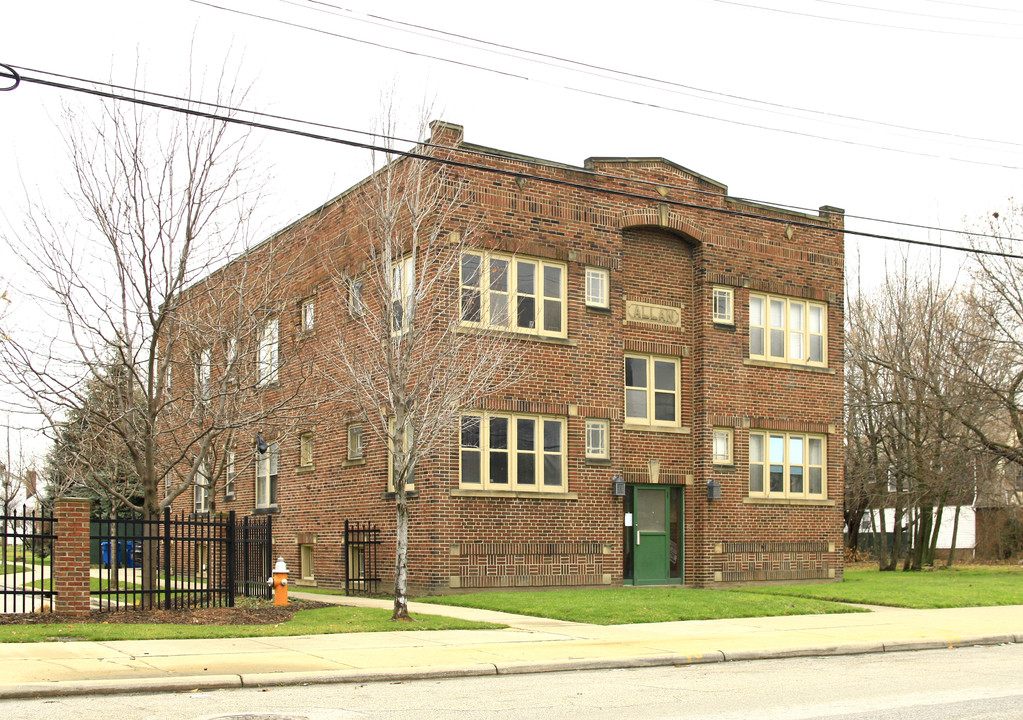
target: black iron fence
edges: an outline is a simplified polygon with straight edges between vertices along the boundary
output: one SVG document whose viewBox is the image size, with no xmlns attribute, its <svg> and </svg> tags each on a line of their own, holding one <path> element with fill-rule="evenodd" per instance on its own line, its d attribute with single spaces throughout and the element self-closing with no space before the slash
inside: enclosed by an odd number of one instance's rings
<svg viewBox="0 0 1023 720">
<path fill-rule="evenodd" d="M 272 598 L 273 592 L 266 580 L 271 576 L 273 566 L 272 533 L 272 515 L 266 515 L 261 517 L 243 517 L 241 522 L 235 524 L 235 548 L 234 555 L 236 594 L 248 597 L 254 597 L 268 600 Z"/>
<path fill-rule="evenodd" d="M 3 564 L 1 613 L 47 612 L 52 610 L 54 591 L 53 586 L 52 565 L 55 519 L 51 516 L 28 512 L 22 507 L 21 514 L 0 515 L 2 539 L 3 543 L 0 558 Z"/>
<path fill-rule="evenodd" d="M 172 514 L 168 507 L 161 518 L 144 520 L 132 517 L 92 520 L 90 539 L 100 547 L 100 569 L 93 579 L 90 593 L 93 605 L 104 611 L 135 609 L 233 606 L 237 595 L 266 597 L 269 558 L 272 554 L 272 527 L 268 516 L 264 521 L 245 517 L 240 523 L 234 513 L 211 515 Z"/>
<path fill-rule="evenodd" d="M 379 592 L 380 580 L 378 572 L 378 549 L 381 543 L 379 536 L 379 529 L 371 523 L 350 522 L 346 519 L 345 524 L 345 595 L 374 594 Z"/>
</svg>

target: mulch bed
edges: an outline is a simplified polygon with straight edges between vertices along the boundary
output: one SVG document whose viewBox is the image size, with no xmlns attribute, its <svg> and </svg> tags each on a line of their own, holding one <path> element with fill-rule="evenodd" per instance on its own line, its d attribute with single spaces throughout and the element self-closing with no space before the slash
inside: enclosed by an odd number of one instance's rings
<svg viewBox="0 0 1023 720">
<path fill-rule="evenodd" d="M 247 625 L 278 624 L 290 620 L 297 611 L 328 606 L 321 602 L 294 600 L 287 606 L 275 606 L 270 602 L 239 601 L 237 607 L 175 609 L 169 610 L 126 610 L 111 612 L 93 612 L 84 616 L 50 612 L 18 614 L 0 614 L 0 625 L 18 624 L 129 623 L 208 625 Z"/>
</svg>

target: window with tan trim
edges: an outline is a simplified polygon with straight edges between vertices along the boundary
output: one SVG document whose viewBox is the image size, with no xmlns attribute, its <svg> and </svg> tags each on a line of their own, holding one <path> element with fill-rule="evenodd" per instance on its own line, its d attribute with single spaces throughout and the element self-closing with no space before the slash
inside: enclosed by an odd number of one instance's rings
<svg viewBox="0 0 1023 720">
<path fill-rule="evenodd" d="M 585 268 L 585 302 L 587 306 L 605 309 L 609 308 L 609 272 L 606 268 L 592 267 Z"/>
<path fill-rule="evenodd" d="M 462 414 L 460 425 L 460 487 L 464 489 L 502 490 L 522 492 L 567 492 L 566 469 L 566 422 L 564 417 L 494 413 Z"/>
<path fill-rule="evenodd" d="M 392 332 L 401 333 L 409 329 L 414 320 L 415 278 L 415 268 L 412 255 L 395 262 L 392 266 L 391 302 L 392 310 Z"/>
<path fill-rule="evenodd" d="M 348 425 L 347 439 L 348 438 L 347 458 L 351 461 L 363 459 L 363 427 L 361 423 L 354 423 Z"/>
<path fill-rule="evenodd" d="M 235 460 L 236 456 L 234 451 L 226 451 L 225 457 L 226 467 L 225 496 L 225 500 L 231 500 L 235 498 L 235 491 L 236 473 Z"/>
<path fill-rule="evenodd" d="M 715 427 L 712 431 L 712 464 L 729 465 L 733 464 L 732 446 L 733 444 L 733 429 L 725 427 Z"/>
<path fill-rule="evenodd" d="M 626 423 L 666 426 L 678 426 L 680 422 L 680 361 L 676 358 L 626 354 L 625 359 L 625 413 Z"/>
<path fill-rule="evenodd" d="M 257 454 L 256 469 L 255 508 L 272 508 L 277 506 L 278 473 L 279 461 L 279 448 L 277 443 L 270 443 L 266 452 L 262 454 Z"/>
<path fill-rule="evenodd" d="M 732 288 L 724 287 L 714 287 L 712 293 L 712 319 L 714 323 L 730 325 L 734 324 L 734 315 L 733 311 L 734 301 L 734 293 Z"/>
<path fill-rule="evenodd" d="M 552 337 L 566 337 L 566 284 L 567 268 L 565 264 L 520 256 L 479 251 L 462 253 L 460 265 L 460 320 L 463 325 Z"/>
<path fill-rule="evenodd" d="M 585 455 L 587 459 L 605 460 L 609 459 L 609 421 L 605 419 L 587 419 L 585 425 L 585 430 L 586 444 Z"/>
<path fill-rule="evenodd" d="M 824 367 L 827 363 L 826 327 L 827 309 L 826 305 L 809 301 L 772 295 L 751 294 L 749 302 L 749 320 L 750 336 L 749 355 L 751 359 L 756 359 Z"/>
<path fill-rule="evenodd" d="M 301 467 L 309 467 L 313 466 L 313 454 L 314 436 L 312 432 L 305 432 L 300 435 L 299 440 L 300 451 L 299 455 Z"/>
<path fill-rule="evenodd" d="M 826 497 L 826 437 L 818 435 L 754 430 L 749 434 L 749 466 L 750 470 L 749 497 L 785 498 L 790 499 L 822 499 Z"/>
</svg>

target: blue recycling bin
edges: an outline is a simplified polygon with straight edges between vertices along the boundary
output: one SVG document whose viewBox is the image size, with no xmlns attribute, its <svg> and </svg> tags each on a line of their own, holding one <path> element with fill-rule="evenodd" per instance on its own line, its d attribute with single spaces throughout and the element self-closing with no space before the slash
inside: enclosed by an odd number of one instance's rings
<svg viewBox="0 0 1023 720">
<path fill-rule="evenodd" d="M 132 541 L 117 541 L 117 558 L 118 566 L 124 568 L 134 568 L 139 566 L 136 561 L 134 550 L 135 543 Z M 110 547 L 111 543 L 108 541 L 100 542 L 103 567 L 110 567 L 111 558 Z"/>
</svg>

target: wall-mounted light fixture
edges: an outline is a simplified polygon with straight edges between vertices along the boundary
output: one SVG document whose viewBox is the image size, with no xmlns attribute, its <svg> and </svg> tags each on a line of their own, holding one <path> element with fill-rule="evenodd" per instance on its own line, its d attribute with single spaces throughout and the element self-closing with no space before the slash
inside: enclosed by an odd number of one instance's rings
<svg viewBox="0 0 1023 720">
<path fill-rule="evenodd" d="M 268 448 L 268 445 L 263 436 L 261 431 L 258 431 L 256 438 L 256 448 L 259 454 L 265 454 Z"/>
<path fill-rule="evenodd" d="M 712 500 L 721 499 L 721 487 L 720 483 L 712 479 L 707 481 L 707 499 Z"/>
<path fill-rule="evenodd" d="M 626 486 L 624 478 L 619 474 L 615 474 L 612 480 L 612 495 L 618 497 L 624 497 L 626 493 Z"/>
</svg>

